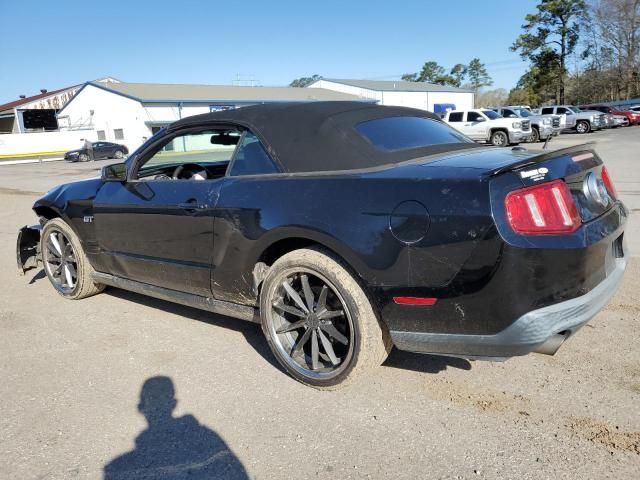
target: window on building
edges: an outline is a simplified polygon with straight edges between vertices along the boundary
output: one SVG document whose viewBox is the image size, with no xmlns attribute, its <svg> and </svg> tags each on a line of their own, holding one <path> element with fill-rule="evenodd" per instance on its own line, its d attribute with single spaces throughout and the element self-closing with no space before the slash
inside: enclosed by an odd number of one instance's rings
<svg viewBox="0 0 640 480">
<path fill-rule="evenodd" d="M 114 138 L 117 140 L 123 140 L 124 138 L 124 134 L 123 129 L 114 129 Z"/>
<path fill-rule="evenodd" d="M 106 140 L 106 135 L 104 130 L 98 130 L 97 132 L 97 136 L 98 140 Z"/>
<path fill-rule="evenodd" d="M 449 122 L 462 122 L 463 120 L 463 112 L 453 112 L 449 114 Z"/>
</svg>

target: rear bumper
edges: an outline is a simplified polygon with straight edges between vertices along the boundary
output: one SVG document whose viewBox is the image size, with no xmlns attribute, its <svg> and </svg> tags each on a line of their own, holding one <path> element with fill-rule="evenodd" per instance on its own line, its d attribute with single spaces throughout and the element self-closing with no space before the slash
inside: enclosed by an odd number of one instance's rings
<svg viewBox="0 0 640 480">
<path fill-rule="evenodd" d="M 526 313 L 505 329 L 493 335 L 442 334 L 421 332 L 391 331 L 391 336 L 397 349 L 421 353 L 441 354 L 468 357 L 508 357 L 524 355 L 540 349 L 549 340 L 561 332 L 566 339 L 573 334 L 594 317 L 610 300 L 620 285 L 628 261 L 624 257 L 615 259 L 613 269 L 601 283 L 584 295 Z"/>
</svg>

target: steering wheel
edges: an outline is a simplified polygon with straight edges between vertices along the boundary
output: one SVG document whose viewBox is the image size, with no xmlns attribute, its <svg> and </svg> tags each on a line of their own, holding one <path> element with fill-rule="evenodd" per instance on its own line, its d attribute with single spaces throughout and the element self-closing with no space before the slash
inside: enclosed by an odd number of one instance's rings
<svg viewBox="0 0 640 480">
<path fill-rule="evenodd" d="M 187 163 L 178 166 L 173 172 L 172 177 L 174 180 L 183 179 L 187 180 L 191 179 L 196 180 L 206 180 L 208 176 L 206 169 L 197 164 L 193 163 Z"/>
</svg>

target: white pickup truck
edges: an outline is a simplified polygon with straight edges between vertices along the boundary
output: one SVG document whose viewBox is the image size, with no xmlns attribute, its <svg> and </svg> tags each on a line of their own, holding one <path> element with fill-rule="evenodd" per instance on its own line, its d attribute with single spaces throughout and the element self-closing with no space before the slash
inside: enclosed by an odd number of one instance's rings
<svg viewBox="0 0 640 480">
<path fill-rule="evenodd" d="M 506 146 L 528 141 L 531 135 L 531 121 L 524 119 L 518 119 L 504 118 L 492 110 L 486 109 L 474 109 L 470 110 L 456 110 L 448 111 L 443 119 L 447 123 L 467 136 L 475 141 L 488 142 L 495 146 Z"/>
</svg>

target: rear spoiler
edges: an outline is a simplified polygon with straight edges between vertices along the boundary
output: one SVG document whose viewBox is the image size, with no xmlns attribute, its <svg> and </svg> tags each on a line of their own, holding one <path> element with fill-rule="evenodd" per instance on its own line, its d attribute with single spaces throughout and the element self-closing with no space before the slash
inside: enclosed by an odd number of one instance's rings
<svg viewBox="0 0 640 480">
<path fill-rule="evenodd" d="M 495 176 L 503 173 L 513 171 L 525 167 L 541 163 L 551 159 L 567 155 L 572 156 L 578 156 L 575 154 L 586 153 L 591 153 L 598 163 L 602 163 L 594 150 L 595 142 L 589 142 L 587 143 L 551 151 L 545 151 L 539 154 L 496 169 L 489 172 L 489 176 Z"/>
</svg>

